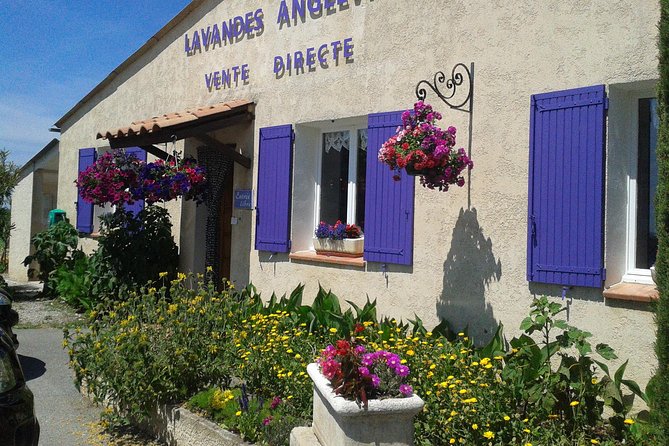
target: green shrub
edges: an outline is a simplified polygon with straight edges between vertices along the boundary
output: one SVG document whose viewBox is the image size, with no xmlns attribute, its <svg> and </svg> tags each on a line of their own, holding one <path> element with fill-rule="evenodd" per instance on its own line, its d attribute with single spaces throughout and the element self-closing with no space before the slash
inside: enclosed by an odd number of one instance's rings
<svg viewBox="0 0 669 446">
<path fill-rule="evenodd" d="M 121 209 L 101 217 L 101 236 L 98 240 L 98 248 L 92 255 L 90 261 L 92 293 L 99 298 L 117 298 L 129 290 L 133 290 L 150 281 L 157 280 L 160 272 L 167 272 L 170 278 L 175 276 L 178 263 L 178 250 L 171 232 L 171 224 L 167 210 L 158 206 L 147 206 L 136 215 Z"/>
<path fill-rule="evenodd" d="M 55 285 L 55 291 L 60 299 L 72 307 L 79 310 L 93 310 L 98 301 L 91 289 L 91 274 L 88 257 L 81 251 L 74 251 L 71 260 L 59 266 L 52 274 L 52 280 Z"/>
<path fill-rule="evenodd" d="M 226 332 L 232 300 L 227 291 L 219 293 L 209 284 L 199 281 L 192 290 L 184 277 L 171 282 L 171 299 L 166 298 L 167 286 L 143 288 L 124 297 L 124 301 L 100 306 L 99 310 L 89 313 L 90 320 L 89 331 L 77 331 L 71 335 L 66 331 L 66 345 L 71 342 L 70 354 L 77 381 L 85 384 L 97 402 L 112 401 L 115 405 L 116 414 L 129 419 L 141 420 L 150 414 L 156 402 L 165 403 L 185 400 L 204 387 L 211 385 L 228 386 L 231 378 L 230 361 L 231 348 L 226 346 Z"/>
<path fill-rule="evenodd" d="M 26 257 L 23 262 L 24 266 L 28 266 L 34 261 L 38 263 L 39 267 L 39 279 L 44 282 L 44 295 L 55 297 L 55 283 L 51 275 L 51 273 L 67 262 L 76 248 L 79 241 L 78 232 L 68 221 L 60 221 L 48 229 L 33 236 L 31 242 L 34 248 L 34 253 Z M 31 268 L 29 271 L 29 276 L 34 276 L 35 270 Z"/>
</svg>

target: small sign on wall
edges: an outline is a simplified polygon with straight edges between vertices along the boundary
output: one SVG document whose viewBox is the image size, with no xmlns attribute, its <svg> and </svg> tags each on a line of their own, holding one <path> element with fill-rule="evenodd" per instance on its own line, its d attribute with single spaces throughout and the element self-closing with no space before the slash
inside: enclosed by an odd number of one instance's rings
<svg viewBox="0 0 669 446">
<path fill-rule="evenodd" d="M 237 209 L 249 209 L 249 210 L 253 209 L 252 196 L 252 190 L 234 190 L 234 207 Z"/>
</svg>

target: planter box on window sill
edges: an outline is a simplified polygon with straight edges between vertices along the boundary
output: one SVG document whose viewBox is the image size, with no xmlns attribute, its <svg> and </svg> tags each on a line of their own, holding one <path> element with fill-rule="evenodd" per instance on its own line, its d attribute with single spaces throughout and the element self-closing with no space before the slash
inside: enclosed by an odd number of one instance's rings
<svg viewBox="0 0 669 446">
<path fill-rule="evenodd" d="M 313 237 L 314 250 L 320 255 L 329 255 L 347 257 L 362 257 L 364 248 L 364 237 L 353 239 L 334 240 L 325 238 L 319 238 Z"/>
</svg>

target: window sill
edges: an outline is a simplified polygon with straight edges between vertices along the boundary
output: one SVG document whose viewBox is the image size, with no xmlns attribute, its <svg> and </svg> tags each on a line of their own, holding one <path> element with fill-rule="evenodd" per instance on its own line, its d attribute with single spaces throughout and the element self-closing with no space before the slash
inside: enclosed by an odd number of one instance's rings
<svg viewBox="0 0 669 446">
<path fill-rule="evenodd" d="M 652 285 L 636 283 L 628 283 L 622 282 L 617 284 L 616 284 L 603 291 L 603 296 L 607 299 L 638 302 L 649 303 L 657 300 L 659 296 L 656 286 Z"/>
<path fill-rule="evenodd" d="M 317 254 L 315 251 L 297 251 L 299 252 L 289 253 L 289 259 L 294 260 L 315 263 L 323 263 L 357 267 L 363 268 L 365 265 L 365 260 L 361 257 L 345 257 L 334 255 Z"/>
</svg>

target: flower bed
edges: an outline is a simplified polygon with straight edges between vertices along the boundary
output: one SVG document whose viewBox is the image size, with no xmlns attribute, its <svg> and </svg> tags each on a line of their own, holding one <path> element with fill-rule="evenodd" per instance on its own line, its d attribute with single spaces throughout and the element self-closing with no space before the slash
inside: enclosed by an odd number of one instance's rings
<svg viewBox="0 0 669 446">
<path fill-rule="evenodd" d="M 511 341 L 513 350 L 506 352 L 500 336 L 484 349 L 475 349 L 465 332 L 450 335 L 444 324 L 428 332 L 418 318 L 409 324 L 387 319 L 376 321 L 374 303 L 342 312 L 337 297 L 321 289 L 310 307 L 301 304 L 302 287 L 298 287 L 291 296 L 262 302 L 253 288 L 220 292 L 206 280 L 182 276 L 160 288 L 145 288 L 114 307 L 101 307 L 90 316 L 90 331 L 70 334 L 67 341 L 76 378 L 96 384 L 89 389 L 98 400 L 110 399 L 115 402 L 117 417 L 139 418 L 158 403 L 182 401 L 207 388 L 230 389 L 234 377 L 265 403 L 279 396 L 284 404 L 281 417 L 311 418 L 311 384 L 306 372 L 307 363 L 316 360 L 316 352 L 350 334 L 368 347 L 370 353 L 383 350 L 399 354 L 401 364 L 411 369 L 407 384 L 425 400 L 425 408 L 415 419 L 416 445 L 471 444 L 544 444 L 561 445 L 600 444 L 647 444 L 642 424 L 629 418 L 630 402 L 623 394 L 635 385 L 622 379 L 623 368 L 610 378 L 607 371 L 590 357 L 591 349 L 610 359 L 614 354 L 605 346 L 589 346 L 587 334 L 557 319 L 562 307 L 543 298 L 536 301 L 522 328 L 529 333 Z M 261 418 L 249 415 L 249 428 L 260 441 L 268 442 Z M 547 331 L 551 343 L 536 343 L 528 334 Z M 601 417 L 605 403 L 615 415 L 608 421 Z M 244 414 L 243 405 L 233 398 L 230 403 L 239 411 Z M 560 361 L 551 362 L 551 357 L 559 353 Z"/>
</svg>

